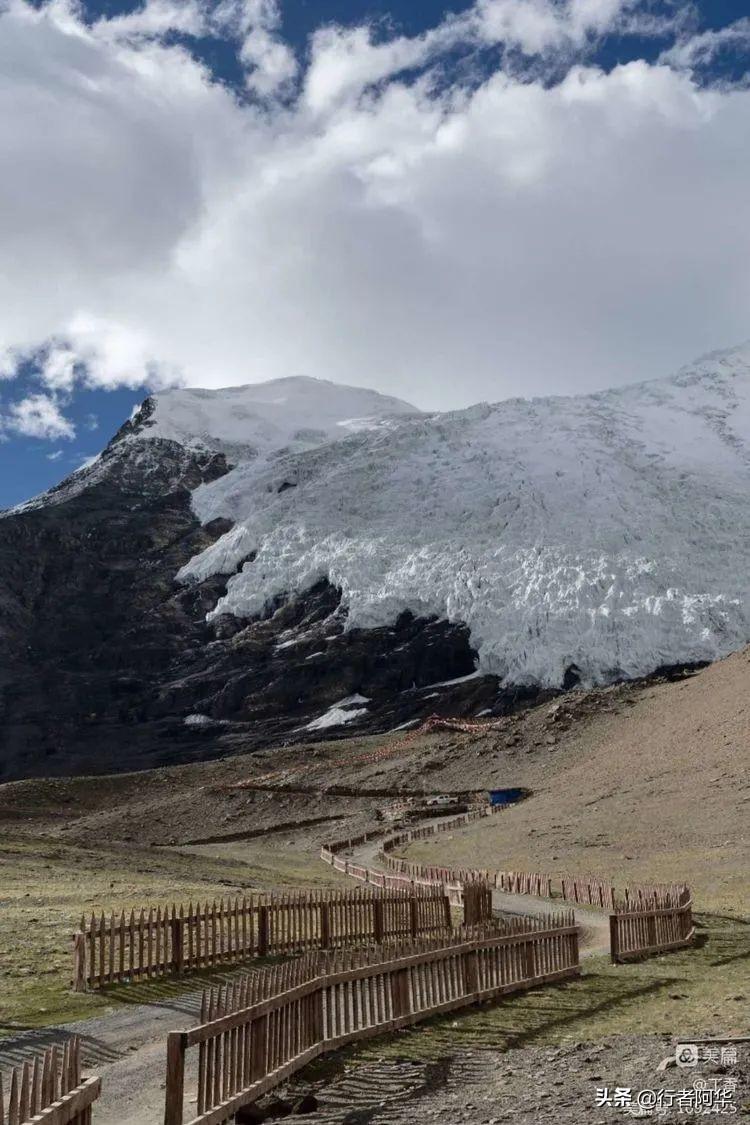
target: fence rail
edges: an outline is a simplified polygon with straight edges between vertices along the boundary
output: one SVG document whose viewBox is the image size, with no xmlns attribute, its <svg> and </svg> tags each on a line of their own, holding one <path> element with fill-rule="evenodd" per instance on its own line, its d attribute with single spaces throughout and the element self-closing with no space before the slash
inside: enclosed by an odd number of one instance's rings
<svg viewBox="0 0 750 1125">
<path fill-rule="evenodd" d="M 570 915 L 536 920 L 522 919 L 493 926 L 465 929 L 451 939 L 427 939 L 397 946 L 304 955 L 300 960 L 257 973 L 229 989 L 205 995 L 200 1026 L 168 1035 L 165 1125 L 183 1125 L 186 1065 L 197 1068 L 198 1103 L 189 1125 L 222 1125 L 242 1106 L 254 1101 L 318 1055 L 362 1038 L 386 1032 L 483 1000 L 542 984 L 563 981 L 579 975 L 578 932 Z M 197 1047 L 198 1058 L 186 1059 L 187 1051 Z"/>
<path fill-rule="evenodd" d="M 632 888 L 627 901 L 617 904 L 610 918 L 610 941 L 612 962 L 619 963 L 642 958 L 652 954 L 685 948 L 693 944 L 694 930 L 692 918 L 692 901 L 688 887 L 682 887 L 671 893 L 663 891 L 648 897 L 648 888 L 637 888 L 638 895 L 634 900 Z"/>
<path fill-rule="evenodd" d="M 85 918 L 74 938 L 74 990 L 97 989 L 111 983 L 140 981 L 277 954 L 287 954 L 445 932 L 451 925 L 449 901 L 440 887 L 396 887 L 383 889 L 374 887 L 351 890 L 248 897 L 197 905 L 145 908 L 125 914 Z"/>
<path fill-rule="evenodd" d="M 421 864 L 391 855 L 395 849 L 409 843 L 463 827 L 467 824 L 502 810 L 501 806 L 491 807 L 444 821 L 405 831 L 387 838 L 384 842 L 379 857 L 389 869 L 430 883 L 439 882 L 454 883 L 460 886 L 469 881 L 483 880 L 496 888 L 510 893 L 529 894 L 541 897 L 552 897 L 552 876 L 537 872 L 495 871 L 484 869 L 452 868 Z"/>
<path fill-rule="evenodd" d="M 553 889 L 553 875 L 537 872 L 505 872 L 421 864 L 392 854 L 397 847 L 458 827 L 487 814 L 483 812 L 459 816 L 451 820 L 404 831 L 384 838 L 377 860 L 389 870 L 385 873 L 356 864 L 341 853 L 360 845 L 369 837 L 363 836 L 328 844 L 321 851 L 322 858 L 343 872 L 382 886 L 443 886 L 452 905 L 465 904 L 465 921 L 474 921 L 473 906 L 466 911 L 466 887 L 481 883 L 506 892 L 551 898 L 556 891 L 566 901 L 595 906 L 610 912 L 610 940 L 612 961 L 619 962 L 687 947 L 693 942 L 692 905 L 689 888 L 684 884 L 643 884 L 626 886 L 619 896 L 612 884 L 598 877 L 563 875 L 558 877 L 558 888 Z"/>
<path fill-rule="evenodd" d="M 614 887 L 606 881 L 593 877 L 588 877 L 562 875 L 561 880 L 561 897 L 567 901 L 599 907 L 603 909 L 612 909 L 614 905 L 615 893 Z"/>
<path fill-rule="evenodd" d="M 463 827 L 468 824 L 503 811 L 502 807 L 488 807 L 421 827 L 407 830 L 384 838 L 377 860 L 389 871 L 384 873 L 357 863 L 341 854 L 360 846 L 373 836 L 366 834 L 327 844 L 321 848 L 321 858 L 339 871 L 375 886 L 390 887 L 427 887 L 437 885 L 443 886 L 450 899 L 451 905 L 458 906 L 463 905 L 463 886 L 470 882 L 486 882 L 492 887 L 512 893 L 552 897 L 552 877 L 545 873 L 536 872 L 494 871 L 486 869 L 460 868 L 421 864 L 390 854 L 397 848 L 409 843 Z"/>
<path fill-rule="evenodd" d="M 101 1082 L 97 1076 L 82 1081 L 80 1046 L 78 1038 L 67 1042 L 62 1049 L 54 1046 L 11 1071 L 7 1089 L 7 1103 L 0 1073 L 0 1125 L 90 1125 L 92 1118 L 92 1105 L 100 1095 Z"/>
</svg>

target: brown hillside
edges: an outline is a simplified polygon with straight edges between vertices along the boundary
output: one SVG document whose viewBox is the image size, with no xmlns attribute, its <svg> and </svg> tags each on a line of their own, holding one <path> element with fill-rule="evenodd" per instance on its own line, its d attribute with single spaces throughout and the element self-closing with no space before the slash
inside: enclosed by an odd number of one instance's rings
<svg viewBox="0 0 750 1125">
<path fill-rule="evenodd" d="M 701 906 L 750 912 L 750 650 L 745 650 L 678 682 L 622 686 L 597 693 L 575 693 L 509 722 L 499 754 L 495 747 L 492 776 L 506 784 L 523 784 L 534 790 L 534 797 L 498 817 L 493 823 L 411 848 L 410 854 L 501 866 L 534 866 L 555 871 L 582 871 L 616 878 L 685 879 L 694 887 Z"/>
</svg>

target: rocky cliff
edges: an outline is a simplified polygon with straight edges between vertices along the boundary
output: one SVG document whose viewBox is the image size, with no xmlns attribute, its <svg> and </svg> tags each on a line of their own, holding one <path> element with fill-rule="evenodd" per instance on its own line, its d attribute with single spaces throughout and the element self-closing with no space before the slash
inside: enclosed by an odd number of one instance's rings
<svg viewBox="0 0 750 1125">
<path fill-rule="evenodd" d="M 496 703 L 496 679 L 473 676 L 475 663 L 466 628 L 402 613 L 388 628 L 347 630 L 341 592 L 324 579 L 302 592 L 279 598 L 251 619 L 225 614 L 207 623 L 206 617 L 226 590 L 228 574 L 217 574 L 197 585 L 176 582 L 179 570 L 233 526 L 226 517 L 200 523 L 190 502 L 196 488 L 228 473 L 234 457 L 250 464 L 272 459 L 280 449 L 309 449 L 330 437 L 320 408 L 303 411 L 308 424 L 281 434 L 257 408 L 239 421 L 235 390 L 230 422 L 244 428 L 244 444 L 215 418 L 197 439 L 179 431 L 167 395 L 162 419 L 149 398 L 136 418 L 123 427 L 96 463 L 66 479 L 57 489 L 0 517 L 0 778 L 122 770 L 222 754 L 276 743 L 345 733 L 355 718 L 358 731 L 386 729 L 433 710 L 440 694 L 450 709 L 477 710 L 485 699 Z M 408 408 L 367 392 L 354 392 L 336 405 L 347 427 L 370 426 Z M 197 392 L 174 392 L 176 409 Z M 462 681 L 426 690 L 426 686 L 453 679 Z M 367 713 L 355 702 L 367 698 Z"/>
</svg>

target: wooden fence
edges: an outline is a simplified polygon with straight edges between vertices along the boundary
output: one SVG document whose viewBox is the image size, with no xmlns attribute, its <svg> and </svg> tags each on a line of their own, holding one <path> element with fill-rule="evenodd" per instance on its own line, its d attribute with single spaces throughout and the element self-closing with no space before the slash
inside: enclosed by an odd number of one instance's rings
<svg viewBox="0 0 750 1125">
<path fill-rule="evenodd" d="M 201 1024 L 191 1030 L 171 1032 L 168 1038 L 165 1125 L 183 1125 L 186 1074 L 197 1077 L 198 1097 L 194 1115 L 191 1109 L 190 1125 L 222 1125 L 242 1106 L 252 1102 L 324 1052 L 483 1000 L 548 983 L 559 982 L 579 975 L 578 932 L 570 915 L 536 920 L 522 919 L 494 926 L 465 929 L 450 939 L 428 939 L 398 946 L 305 955 L 300 960 L 256 973 L 241 983 L 204 997 Z M 197 1046 L 197 1057 L 186 1058 L 188 1051 Z"/>
<path fill-rule="evenodd" d="M 92 1118 L 92 1105 L 99 1096 L 101 1083 L 97 1076 L 82 1081 L 81 1070 L 80 1043 L 78 1039 L 71 1039 L 61 1049 L 55 1046 L 49 1048 L 41 1055 L 11 1071 L 6 1098 L 0 1073 L 0 1125 L 76 1125 L 90 1125 Z"/>
<path fill-rule="evenodd" d="M 493 916 L 492 891 L 488 882 L 480 880 L 464 882 L 463 890 L 464 926 L 476 926 L 490 921 Z"/>
<path fill-rule="evenodd" d="M 74 935 L 74 990 L 81 991 L 120 982 L 130 983 L 277 954 L 296 954 L 313 949 L 327 949 L 399 938 L 441 933 L 451 926 L 450 905 L 441 888 L 409 886 L 383 890 L 376 887 L 351 890 L 254 896 L 198 905 L 149 908 L 109 917 L 92 915 L 88 923 L 83 918 L 80 931 Z"/>
<path fill-rule="evenodd" d="M 618 962 L 685 947 L 691 944 L 694 937 L 690 891 L 685 884 L 644 884 L 625 887 L 620 898 L 612 884 L 597 877 L 564 875 L 559 877 L 559 890 L 553 887 L 553 877 L 546 873 L 505 872 L 420 864 L 391 854 L 398 847 L 466 823 L 466 816 L 460 816 L 452 820 L 402 832 L 384 839 L 377 860 L 389 870 L 386 874 L 357 864 L 338 853 L 362 845 L 367 836 L 337 842 L 322 848 L 321 856 L 340 870 L 373 883 L 380 880 L 380 886 L 395 885 L 425 887 L 438 885 L 443 887 L 452 905 L 465 904 L 465 922 L 474 921 L 473 906 L 466 912 L 465 889 L 473 883 L 483 883 L 509 893 L 533 895 L 550 898 L 556 892 L 567 901 L 594 906 L 610 912 L 611 960 Z"/>
<path fill-rule="evenodd" d="M 550 898 L 553 894 L 551 876 L 545 873 L 535 872 L 497 871 L 494 875 L 494 886 L 498 889 L 508 893 L 531 895 Z"/>
<path fill-rule="evenodd" d="M 690 893 L 687 884 L 644 884 L 628 885 L 623 889 L 621 897 L 612 903 L 615 908 L 625 910 L 645 910 L 673 906 L 690 898 Z"/>
<path fill-rule="evenodd" d="M 447 730 L 464 733 L 485 734 L 499 727 L 499 719 L 478 721 L 456 717 L 447 717 L 434 714 L 424 719 L 418 726 L 408 731 L 392 742 L 352 759 L 355 764 L 367 764 L 381 761 L 403 752 L 411 746 L 416 746 L 424 735 L 440 730 Z"/>
<path fill-rule="evenodd" d="M 647 887 L 629 888 L 628 899 L 615 904 L 615 908 L 610 917 L 610 940 L 612 962 L 619 963 L 641 958 L 657 953 L 685 948 L 693 944 L 694 930 L 692 918 L 692 901 L 689 889 L 683 886 L 671 892 L 662 889 L 653 888 L 654 893 L 650 896 Z"/>
<path fill-rule="evenodd" d="M 604 909 L 610 909 L 614 908 L 615 889 L 609 882 L 593 877 L 587 877 L 563 875 L 561 879 L 561 895 L 563 899 L 577 903 L 595 906 Z"/>
<path fill-rule="evenodd" d="M 416 829 L 411 829 L 390 837 L 384 841 L 379 857 L 388 868 L 428 883 L 442 882 L 462 886 L 465 882 L 481 880 L 488 882 L 492 886 L 505 892 L 550 897 L 552 893 L 552 878 L 547 874 L 537 872 L 493 871 L 485 869 L 451 868 L 416 863 L 390 854 L 393 850 L 408 843 L 447 831 L 462 827 L 471 820 L 479 819 L 489 814 L 486 810 L 481 813 L 458 817 L 448 822 L 432 824 Z"/>
<path fill-rule="evenodd" d="M 384 872 L 359 864 L 338 854 L 339 849 L 358 846 L 369 838 L 365 835 L 360 837 L 321 847 L 321 857 L 336 869 L 371 886 L 386 889 L 416 890 L 423 893 L 439 889 L 446 895 L 450 906 L 464 907 L 464 924 L 474 925 L 492 917 L 490 873 L 470 870 L 441 868 L 427 868 L 387 857 L 381 850 L 378 859 L 386 864 L 390 858 L 395 873 Z"/>
<path fill-rule="evenodd" d="M 502 811 L 502 807 L 488 807 L 421 827 L 407 830 L 384 839 L 377 859 L 388 871 L 384 872 L 359 864 L 341 854 L 360 846 L 377 834 L 364 834 L 324 845 L 321 849 L 321 858 L 339 871 L 375 886 L 392 888 L 413 886 L 418 887 L 442 886 L 454 907 L 463 905 L 463 888 L 466 883 L 483 881 L 496 888 L 507 892 L 548 897 L 552 896 L 552 877 L 544 873 L 513 872 L 419 864 L 391 854 L 396 848 L 415 841 L 463 827 L 467 824 Z"/>
</svg>

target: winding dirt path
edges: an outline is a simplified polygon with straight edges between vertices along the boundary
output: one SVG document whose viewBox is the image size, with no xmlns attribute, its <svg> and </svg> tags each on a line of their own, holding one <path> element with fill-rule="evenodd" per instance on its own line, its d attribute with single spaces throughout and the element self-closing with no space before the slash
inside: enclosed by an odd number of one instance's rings
<svg viewBox="0 0 750 1125">
<path fill-rule="evenodd" d="M 102 1075 L 102 1095 L 96 1106 L 96 1125 L 160 1125 L 163 1115 L 167 1031 L 193 1025 L 198 1019 L 203 986 L 183 989 L 175 982 L 169 994 L 148 1003 L 136 1003 L 82 1021 L 25 1032 L 0 1041 L 0 1070 L 5 1071 L 46 1046 L 63 1043 L 72 1036 L 79 1036 L 82 1042 L 84 1069 Z M 590 908 L 574 908 L 575 919 L 581 930 L 581 954 L 586 956 L 607 951 L 609 942 L 607 914 Z M 543 915 L 569 905 L 560 901 L 493 891 L 493 907 L 496 913 L 510 915 Z M 353 850 L 352 857 L 356 862 L 377 870 L 384 870 L 377 857 L 383 839 L 375 839 Z M 186 1111 L 196 1096 L 194 1077 L 188 1074 L 186 1086 Z M 219 974 L 222 981 L 227 981 L 247 970 L 247 965 Z M 411 1072 L 407 1087 L 413 1080 L 416 1072 Z M 435 823 L 437 818 L 431 818 L 423 824 Z M 400 1078 L 393 1080 L 400 1089 Z M 393 1077 L 387 1067 L 389 1083 Z"/>
<path fill-rule="evenodd" d="M 584 907 L 557 899 L 541 898 L 537 896 L 507 893 L 496 889 L 493 893 L 493 911 L 499 915 L 536 917 L 572 908 L 576 925 L 579 929 L 580 952 L 583 957 L 608 953 L 610 948 L 609 925 L 609 916 L 607 912 L 593 907 Z M 382 847 L 382 839 L 368 841 L 359 847 L 352 849 L 351 857 L 356 863 L 377 871 L 385 870 L 378 856 Z M 425 821 L 423 826 L 437 822 L 433 820 Z"/>
<path fill-rule="evenodd" d="M 168 995 L 148 1003 L 134 1003 L 119 1007 L 102 1015 L 75 1022 L 23 1032 L 10 1038 L 0 1039 L 0 1071 L 4 1072 L 50 1045 L 64 1043 L 75 1035 L 81 1039 L 83 1070 L 102 1076 L 102 1094 L 96 1104 L 95 1117 L 96 1125 L 159 1125 L 164 1115 L 164 1088 L 166 1065 L 166 1036 L 169 1031 L 192 1026 L 199 1021 L 203 988 L 175 982 Z M 197 1079 L 188 1073 L 186 1087 L 186 1110 L 196 1101 Z M 220 973 L 215 982 L 230 980 L 248 970 L 246 966 Z"/>
</svg>

